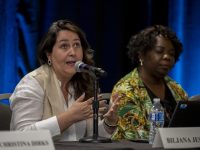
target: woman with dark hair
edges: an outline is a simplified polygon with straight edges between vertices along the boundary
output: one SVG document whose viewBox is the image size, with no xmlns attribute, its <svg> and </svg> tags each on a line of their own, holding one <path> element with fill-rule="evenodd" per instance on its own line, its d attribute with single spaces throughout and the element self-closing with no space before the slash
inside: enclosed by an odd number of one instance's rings
<svg viewBox="0 0 200 150">
<path fill-rule="evenodd" d="M 31 130 L 48 129 L 53 137 L 60 140 L 68 140 L 75 141 L 84 136 L 90 136 L 93 132 L 92 117 L 93 111 L 92 107 L 93 97 L 93 78 L 87 73 L 77 73 L 74 66 L 77 61 L 82 61 L 87 64 L 94 65 L 94 63 L 90 47 L 82 30 L 72 22 L 65 20 L 59 20 L 53 23 L 39 45 L 38 52 L 38 56 L 41 66 L 25 76 L 18 84 L 15 89 L 15 90 L 10 98 L 10 104 L 12 111 L 11 130 Z M 106 118 L 106 121 L 112 120 L 117 104 L 117 97 L 116 99 L 116 103 L 109 108 L 109 111 L 105 101 L 100 101 L 99 114 L 104 114 Z M 99 124 L 99 134 L 105 136 L 109 136 L 108 132 L 112 132 L 104 123 L 103 125 L 103 119 Z M 101 98 L 100 94 L 97 98 Z"/>
<path fill-rule="evenodd" d="M 187 94 L 178 83 L 177 83 L 167 75 L 177 61 L 182 51 L 182 44 L 178 39 L 175 33 L 168 28 L 161 25 L 154 25 L 156 26 L 149 27 L 143 30 L 137 34 L 131 37 L 128 46 L 128 55 L 133 63 L 133 70 L 128 74 L 117 82 L 113 89 L 112 94 L 119 94 L 121 97 L 118 108 L 118 120 L 116 120 L 117 124 L 116 123 L 117 128 L 111 137 L 116 140 L 122 139 L 137 140 L 148 140 L 149 132 L 149 128 L 150 124 L 148 118 L 150 109 L 154 98 L 160 98 L 162 104 L 165 110 L 165 125 L 163 126 L 168 126 L 169 121 L 176 105 L 176 102 L 180 100 L 187 100 L 188 98 Z"/>
</svg>

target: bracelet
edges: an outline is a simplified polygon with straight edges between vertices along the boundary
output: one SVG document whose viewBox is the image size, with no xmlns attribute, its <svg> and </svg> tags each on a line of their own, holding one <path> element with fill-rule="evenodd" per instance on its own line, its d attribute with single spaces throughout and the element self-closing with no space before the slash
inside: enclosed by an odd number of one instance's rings
<svg viewBox="0 0 200 150">
<path fill-rule="evenodd" d="M 105 118 L 104 120 L 104 124 L 108 127 L 112 127 L 113 128 L 117 126 L 117 124 L 113 125 L 110 124 L 105 121 Z"/>
</svg>

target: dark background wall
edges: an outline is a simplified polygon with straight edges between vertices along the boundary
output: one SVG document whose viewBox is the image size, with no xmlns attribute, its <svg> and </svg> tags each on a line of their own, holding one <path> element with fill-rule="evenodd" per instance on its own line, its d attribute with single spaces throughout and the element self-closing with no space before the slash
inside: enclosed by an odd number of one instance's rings
<svg viewBox="0 0 200 150">
<path fill-rule="evenodd" d="M 76 23 L 85 31 L 88 40 L 91 46 L 95 51 L 95 56 L 96 66 L 100 67 L 108 72 L 108 76 L 100 81 L 100 85 L 103 92 L 111 92 L 113 86 L 119 79 L 132 70 L 131 62 L 126 55 L 127 51 L 126 46 L 131 36 L 146 27 L 151 25 L 160 24 L 171 27 L 177 34 L 183 43 L 184 47 L 184 51 L 179 61 L 170 74 L 176 80 L 186 89 L 190 96 L 196 94 L 200 93 L 199 82 L 200 68 L 198 61 L 200 54 L 198 50 L 200 47 L 198 34 L 200 31 L 199 27 L 200 23 L 200 17 L 199 13 L 200 1 L 196 0 L 121 0 L 38 0 L 0 0 L 0 16 L 1 20 L 0 25 L 0 56 L 1 60 L 0 67 L 0 92 L 12 92 L 19 81 L 23 76 L 38 66 L 36 55 L 37 44 L 47 30 L 51 23 L 59 19 L 68 19 Z"/>
</svg>

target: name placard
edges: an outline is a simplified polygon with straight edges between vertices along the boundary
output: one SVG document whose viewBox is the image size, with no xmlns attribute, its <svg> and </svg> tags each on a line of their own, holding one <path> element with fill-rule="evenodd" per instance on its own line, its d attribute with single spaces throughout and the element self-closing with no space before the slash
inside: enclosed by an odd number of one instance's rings
<svg viewBox="0 0 200 150">
<path fill-rule="evenodd" d="M 165 149 L 169 149 L 188 148 L 200 148 L 200 127 L 187 127 L 181 128 L 175 127 L 177 128 L 159 128 L 154 140 L 154 142 L 152 146 L 153 148 L 164 147 Z"/>
<path fill-rule="evenodd" d="M 47 130 L 37 130 L 33 131 L 4 131 L 0 132 L 0 150 L 55 150 L 53 142 L 49 131 Z"/>
</svg>

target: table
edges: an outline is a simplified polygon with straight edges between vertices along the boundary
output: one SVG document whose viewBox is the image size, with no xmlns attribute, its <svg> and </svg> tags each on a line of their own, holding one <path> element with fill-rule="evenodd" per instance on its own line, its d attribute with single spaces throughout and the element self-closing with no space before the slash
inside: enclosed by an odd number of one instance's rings
<svg viewBox="0 0 200 150">
<path fill-rule="evenodd" d="M 67 142 L 56 142 L 55 145 L 55 149 L 58 150 L 154 150 L 164 150 L 162 149 L 154 149 L 150 144 L 146 143 L 137 142 L 127 141 L 114 141 L 111 143 L 83 143 L 76 141 L 69 141 Z"/>
</svg>

